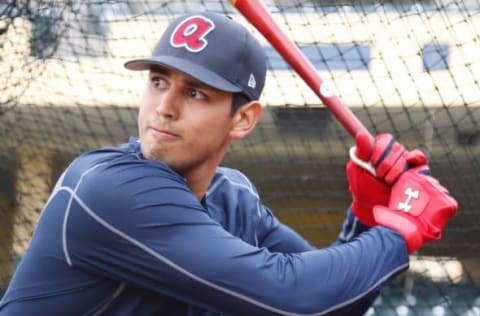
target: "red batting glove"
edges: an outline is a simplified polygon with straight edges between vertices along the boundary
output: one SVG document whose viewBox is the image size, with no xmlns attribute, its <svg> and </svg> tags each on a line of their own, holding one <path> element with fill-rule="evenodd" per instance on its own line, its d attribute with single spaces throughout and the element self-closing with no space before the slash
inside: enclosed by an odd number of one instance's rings
<svg viewBox="0 0 480 316">
<path fill-rule="evenodd" d="M 379 224 L 390 228 L 400 233 L 404 238 L 407 245 L 408 253 L 411 254 L 419 249 L 428 241 L 441 239 L 444 226 L 451 217 L 456 214 L 458 207 L 457 201 L 449 195 L 448 190 L 439 183 L 438 180 L 428 175 L 430 170 L 425 166 L 421 166 L 410 169 L 401 175 L 392 188 L 388 207 L 382 206 L 375 206 L 373 212 L 375 221 Z"/>
<path fill-rule="evenodd" d="M 349 184 L 349 190 L 353 199 L 352 206 L 352 210 L 355 216 L 366 225 L 372 226 L 377 225 L 372 212 L 375 205 L 387 205 L 390 197 L 390 186 L 402 173 L 412 166 L 426 164 L 427 160 L 425 155 L 421 151 L 417 150 L 409 152 L 389 134 L 381 134 L 375 137 L 373 148 L 372 148 L 368 134 L 359 133 L 356 137 L 356 146 L 351 152 L 351 160 L 349 160 L 346 167 Z"/>
<path fill-rule="evenodd" d="M 352 212 L 361 222 L 369 226 L 375 226 L 376 222 L 373 215 L 373 207 L 377 205 L 388 205 L 390 194 L 390 187 L 379 179 L 375 177 L 368 171 L 349 160 L 346 167 L 349 184 L 349 190 L 352 196 Z"/>
<path fill-rule="evenodd" d="M 427 164 L 427 159 L 424 153 L 417 149 L 411 151 L 407 151 L 404 146 L 395 140 L 392 135 L 387 133 L 377 135 L 374 140 L 373 149 L 370 141 L 369 136 L 360 132 L 356 137 L 356 147 L 354 152 L 357 158 L 367 163 L 370 163 L 376 177 L 388 184 L 393 184 L 403 172 L 404 172 L 410 167 Z"/>
</svg>

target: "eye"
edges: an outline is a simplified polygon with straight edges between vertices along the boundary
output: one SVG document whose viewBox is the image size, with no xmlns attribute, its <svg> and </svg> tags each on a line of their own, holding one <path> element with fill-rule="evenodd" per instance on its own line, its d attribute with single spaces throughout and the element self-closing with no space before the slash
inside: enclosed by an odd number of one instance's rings
<svg viewBox="0 0 480 316">
<path fill-rule="evenodd" d="M 151 84 L 155 87 L 157 88 L 161 88 L 165 87 L 167 83 L 166 82 L 162 77 L 158 76 L 152 76 L 150 80 Z"/>
<path fill-rule="evenodd" d="M 202 92 L 199 90 L 195 88 L 192 88 L 188 90 L 188 96 L 195 99 L 202 99 L 206 98 L 206 95 Z"/>
</svg>

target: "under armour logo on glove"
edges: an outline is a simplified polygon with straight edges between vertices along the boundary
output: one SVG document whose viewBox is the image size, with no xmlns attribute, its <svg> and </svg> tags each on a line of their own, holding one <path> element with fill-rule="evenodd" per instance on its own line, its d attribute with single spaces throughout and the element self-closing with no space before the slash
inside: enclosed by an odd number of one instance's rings
<svg viewBox="0 0 480 316">
<path fill-rule="evenodd" d="M 215 28 L 215 24 L 209 19 L 203 16 L 197 15 L 196 16 L 192 16 L 186 19 L 179 24 L 173 32 L 170 39 L 170 42 L 173 47 L 182 47 L 186 48 L 189 52 L 199 52 L 208 46 L 208 42 L 205 38 L 207 34 L 211 32 Z"/>
<path fill-rule="evenodd" d="M 410 203 L 413 198 L 418 199 L 420 195 L 420 191 L 418 190 L 414 190 L 410 187 L 409 187 L 405 189 L 404 193 L 407 197 L 405 201 L 403 202 L 399 202 L 397 208 L 397 210 L 401 211 L 408 212 L 411 210 L 412 206 Z"/>
<path fill-rule="evenodd" d="M 456 214 L 458 206 L 457 201 L 451 196 L 446 188 L 440 184 L 438 180 L 426 174 L 428 170 L 426 166 L 420 166 L 409 169 L 401 174 L 399 178 L 393 186 L 391 192 L 389 206 L 387 207 L 381 205 L 375 206 L 373 211 L 375 221 L 379 224 L 395 230 L 403 236 L 406 242 L 408 253 L 412 253 L 419 249 L 428 241 L 441 239 L 444 226 L 450 218 Z"/>
</svg>

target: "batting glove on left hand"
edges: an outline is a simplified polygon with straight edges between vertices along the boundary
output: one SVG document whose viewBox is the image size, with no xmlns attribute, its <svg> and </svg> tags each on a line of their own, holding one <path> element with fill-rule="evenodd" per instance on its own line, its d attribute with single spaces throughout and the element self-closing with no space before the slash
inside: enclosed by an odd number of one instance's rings
<svg viewBox="0 0 480 316">
<path fill-rule="evenodd" d="M 408 253 L 411 254 L 421 248 L 427 242 L 441 239 L 444 227 L 449 219 L 456 214 L 458 207 L 457 201 L 451 196 L 446 188 L 440 184 L 438 180 L 430 176 L 427 166 L 421 166 L 410 169 L 401 175 L 398 181 L 393 185 L 390 200 L 388 206 L 374 206 L 374 217 L 376 222 L 380 225 L 388 227 L 398 232 L 404 237 L 407 247 Z"/>
</svg>

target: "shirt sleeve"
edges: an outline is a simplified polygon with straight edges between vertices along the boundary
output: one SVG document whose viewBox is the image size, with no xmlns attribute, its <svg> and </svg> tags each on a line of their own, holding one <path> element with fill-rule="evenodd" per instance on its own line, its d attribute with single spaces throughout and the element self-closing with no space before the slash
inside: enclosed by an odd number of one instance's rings
<svg viewBox="0 0 480 316">
<path fill-rule="evenodd" d="M 261 210 L 261 218 L 258 229 L 259 235 L 259 246 L 268 248 L 271 252 L 293 253 L 302 252 L 317 249 L 307 241 L 299 234 L 291 228 L 278 220 L 272 213 L 270 209 L 262 205 Z"/>
<path fill-rule="evenodd" d="M 265 244 L 271 247 L 255 247 L 230 234 L 208 215 L 187 187 L 183 180 L 162 168 L 129 163 L 101 166 L 83 176 L 81 183 L 69 189 L 59 188 L 69 206 L 64 222 L 65 226 L 64 251 L 70 266 L 104 277 L 132 283 L 206 309 L 223 313 L 250 315 L 290 314 L 321 315 L 342 311 L 369 296 L 383 286 L 393 277 L 408 267 L 408 257 L 402 237 L 393 231 L 382 227 L 375 227 L 347 243 L 325 249 L 290 253 L 271 251 L 282 247 L 276 245 L 275 234 L 263 238 Z M 278 226 L 282 234 L 290 234 L 284 226 Z"/>
<path fill-rule="evenodd" d="M 337 240 L 332 245 L 336 245 L 348 242 L 352 240 L 358 236 L 362 233 L 368 230 L 370 227 L 362 223 L 353 213 L 350 206 L 346 212 L 346 216 Z"/>
</svg>

